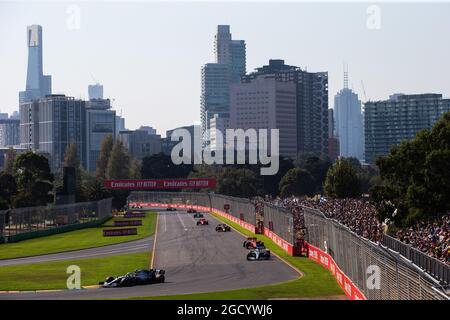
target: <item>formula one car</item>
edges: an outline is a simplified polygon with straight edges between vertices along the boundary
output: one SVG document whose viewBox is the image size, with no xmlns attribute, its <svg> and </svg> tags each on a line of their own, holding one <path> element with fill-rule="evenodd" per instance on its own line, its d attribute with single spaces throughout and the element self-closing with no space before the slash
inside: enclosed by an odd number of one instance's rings
<svg viewBox="0 0 450 320">
<path fill-rule="evenodd" d="M 197 213 L 197 210 L 193 209 L 194 208 L 189 208 L 187 211 L 187 213 Z"/>
<path fill-rule="evenodd" d="M 248 261 L 265 260 L 269 260 L 270 258 L 270 250 L 263 248 L 259 248 L 255 249 L 252 249 L 247 255 L 247 259 Z"/>
<path fill-rule="evenodd" d="M 173 207 L 170 207 L 170 206 L 166 208 L 166 211 L 176 211 L 177 209 Z"/>
<path fill-rule="evenodd" d="M 215 229 L 216 231 L 221 232 L 227 232 L 231 231 L 231 230 L 230 226 L 229 226 L 225 224 L 218 224 Z"/>
<path fill-rule="evenodd" d="M 202 218 L 197 221 L 197 225 L 209 225 L 209 224 L 208 220 L 207 220 L 203 218 Z"/>
<path fill-rule="evenodd" d="M 99 285 L 106 288 L 109 287 L 128 287 L 137 285 L 141 285 L 157 283 L 163 283 L 165 280 L 165 270 L 155 269 L 146 270 L 142 269 L 143 270 L 137 270 L 133 272 L 127 273 L 126 275 L 115 277 L 109 277 L 103 282 L 99 282 Z"/>
<path fill-rule="evenodd" d="M 265 249 L 265 246 L 263 242 L 256 239 L 258 238 L 255 237 L 248 237 L 243 243 L 243 247 L 247 248 L 248 249 L 256 249 L 258 248 Z"/>
<path fill-rule="evenodd" d="M 202 213 L 197 212 L 195 213 L 194 213 L 193 217 L 196 218 L 203 218 L 204 217 Z"/>
</svg>

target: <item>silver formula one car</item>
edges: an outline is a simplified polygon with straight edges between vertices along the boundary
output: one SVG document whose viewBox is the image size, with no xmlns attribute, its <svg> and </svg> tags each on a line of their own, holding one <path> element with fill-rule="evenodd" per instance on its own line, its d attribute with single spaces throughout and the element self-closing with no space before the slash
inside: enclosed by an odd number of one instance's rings
<svg viewBox="0 0 450 320">
<path fill-rule="evenodd" d="M 126 275 L 115 277 L 109 277 L 103 282 L 98 283 L 103 287 L 128 287 L 137 285 L 141 285 L 157 283 L 163 283 L 165 280 L 165 271 L 158 269 L 152 269 L 148 270 L 137 270 L 133 272 L 127 273 Z"/>
<path fill-rule="evenodd" d="M 251 261 L 262 260 L 269 260 L 270 258 L 270 250 L 261 248 L 256 248 L 258 249 L 252 249 L 247 255 L 247 260 Z"/>
</svg>

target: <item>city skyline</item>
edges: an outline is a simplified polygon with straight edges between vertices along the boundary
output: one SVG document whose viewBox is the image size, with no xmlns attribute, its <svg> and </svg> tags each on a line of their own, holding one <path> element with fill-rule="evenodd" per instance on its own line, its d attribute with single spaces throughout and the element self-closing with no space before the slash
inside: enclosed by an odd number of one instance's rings
<svg viewBox="0 0 450 320">
<path fill-rule="evenodd" d="M 366 4 L 339 5 L 283 4 L 283 9 L 273 4 L 266 4 L 254 7 L 250 4 L 145 4 L 116 5 L 77 4 L 81 10 L 81 30 L 69 30 L 66 25 L 68 5 L 50 4 L 31 4 L 33 15 L 20 11 L 22 4 L 0 3 L 0 37 L 11 45 L 0 47 L 0 69 L 5 70 L 1 81 L 2 93 L 1 112 L 11 113 L 18 109 L 18 92 L 24 90 L 26 81 L 27 53 L 25 30 L 28 25 L 39 24 L 43 27 L 44 73 L 52 75 L 53 92 L 86 99 L 88 85 L 96 84 L 92 76 L 105 87 L 105 98 L 111 98 L 113 107 L 126 118 L 128 128 L 133 129 L 143 125 L 152 125 L 160 134 L 171 128 L 199 122 L 200 68 L 205 62 L 214 61 L 213 43 L 216 26 L 220 24 L 230 24 L 234 39 L 245 39 L 247 47 L 247 73 L 271 59 L 284 59 L 287 64 L 297 65 L 312 71 L 329 71 L 329 105 L 333 106 L 332 97 L 343 87 L 341 68 L 343 61 L 347 62 L 354 81 L 348 85 L 365 101 L 360 80 L 364 81 L 367 97 L 371 100 L 383 100 L 393 93 L 441 93 L 446 97 L 450 95 L 449 83 L 450 65 L 444 58 L 450 53 L 450 45 L 428 36 L 433 33 L 450 29 L 450 23 L 443 18 L 450 10 L 450 5 L 435 7 L 431 5 L 380 5 L 383 11 L 381 30 L 368 30 L 366 24 Z M 297 13 L 305 22 L 290 21 L 287 28 L 271 23 L 255 21 L 256 25 L 248 26 L 242 18 L 255 8 L 248 19 L 263 14 L 285 12 L 287 19 L 292 8 L 299 9 Z M 120 10 L 125 16 L 138 13 L 139 9 L 148 9 L 148 15 L 155 19 L 128 21 L 119 29 L 110 23 Z M 319 10 L 325 21 L 322 26 L 306 17 Z M 191 24 L 200 14 L 213 13 L 198 26 Z M 170 21 L 179 17 L 186 28 L 170 26 Z M 331 39 L 340 33 L 353 35 L 353 40 Z M 146 34 L 151 38 L 150 44 L 135 40 Z M 170 13 L 167 23 L 156 17 L 162 13 Z M 308 32 L 301 27 L 312 22 L 314 32 Z M 102 13 L 93 27 L 92 19 L 100 9 Z M 177 88 L 177 95 L 167 99 L 172 89 Z M 185 8 L 184 13 L 174 12 L 172 8 Z M 396 19 L 402 17 L 402 25 L 395 25 Z M 48 16 L 53 13 L 59 13 L 55 19 Z M 177 69 L 179 78 L 172 77 Z M 129 32 L 136 34 L 127 40 Z M 418 15 L 426 17 L 418 22 Z M 382 51 L 382 46 L 392 48 Z M 157 22 L 162 26 L 155 30 Z M 185 50 L 176 50 L 180 46 Z"/>
</svg>

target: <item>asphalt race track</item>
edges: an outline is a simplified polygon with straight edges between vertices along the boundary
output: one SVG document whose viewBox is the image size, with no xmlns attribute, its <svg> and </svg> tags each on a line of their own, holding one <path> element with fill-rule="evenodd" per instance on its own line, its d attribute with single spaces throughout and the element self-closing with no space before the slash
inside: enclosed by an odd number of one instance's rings
<svg viewBox="0 0 450 320">
<path fill-rule="evenodd" d="M 0 266 L 8 266 L 44 262 L 67 260 L 84 259 L 97 257 L 101 257 L 124 254 L 131 253 L 136 253 L 150 251 L 153 246 L 153 237 L 148 237 L 143 239 L 99 247 L 65 252 L 28 257 L 11 259 L 0 259 Z"/>
<path fill-rule="evenodd" d="M 154 268 L 161 268 L 166 270 L 166 283 L 126 288 L 104 288 L 42 292 L 1 293 L 0 299 L 80 299 L 119 298 L 170 295 L 190 293 L 220 291 L 252 287 L 282 282 L 298 278 L 299 274 L 289 266 L 274 256 L 268 261 L 246 261 L 247 250 L 242 247 L 243 237 L 233 230 L 225 233 L 215 232 L 215 226 L 220 222 L 208 214 L 204 215 L 209 221 L 209 225 L 203 226 L 197 226 L 193 215 L 181 210 L 171 212 L 159 211 L 159 216 L 154 263 Z"/>
</svg>

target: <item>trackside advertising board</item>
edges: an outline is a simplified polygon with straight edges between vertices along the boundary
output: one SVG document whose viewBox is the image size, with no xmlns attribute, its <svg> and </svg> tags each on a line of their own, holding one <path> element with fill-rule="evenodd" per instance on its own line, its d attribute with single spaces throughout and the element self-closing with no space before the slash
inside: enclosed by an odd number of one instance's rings
<svg viewBox="0 0 450 320">
<path fill-rule="evenodd" d="M 333 275 L 337 281 L 339 285 L 344 291 L 347 296 L 350 300 L 367 300 L 363 294 L 357 287 L 340 269 L 337 265 L 334 260 L 331 256 L 320 249 L 308 243 L 309 259 L 313 260 L 330 270 Z"/>
<path fill-rule="evenodd" d="M 123 190 L 137 190 L 160 189 L 201 189 L 203 188 L 214 189 L 216 185 L 216 180 L 209 178 L 195 178 L 191 179 L 120 179 L 104 180 L 104 186 L 106 189 Z"/>
</svg>

